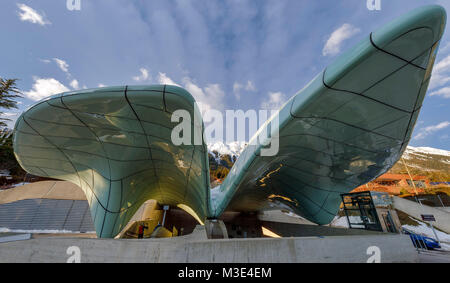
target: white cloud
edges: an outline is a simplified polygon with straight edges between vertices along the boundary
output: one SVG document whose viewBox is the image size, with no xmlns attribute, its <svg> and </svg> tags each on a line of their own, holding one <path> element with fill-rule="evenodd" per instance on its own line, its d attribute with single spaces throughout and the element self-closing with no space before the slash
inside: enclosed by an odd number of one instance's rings
<svg viewBox="0 0 450 283">
<path fill-rule="evenodd" d="M 447 69 L 450 65 L 450 55 L 449 55 L 437 63 L 434 68 L 433 71 L 434 72 L 440 73 L 441 72 L 447 70 Z"/>
<path fill-rule="evenodd" d="M 433 91 L 430 92 L 430 96 L 440 96 L 444 98 L 450 98 L 450 87 L 447 85 L 450 81 L 450 55 L 449 55 L 443 59 L 435 64 L 429 85 L 429 89 Z"/>
<path fill-rule="evenodd" d="M 235 82 L 233 86 L 233 91 L 236 92 L 240 91 L 242 89 L 243 85 L 239 83 Z"/>
<path fill-rule="evenodd" d="M 435 64 L 430 82 L 429 89 L 434 89 L 440 87 L 444 85 L 450 81 L 450 73 L 449 75 L 450 67 L 450 55 L 449 55 L 437 63 Z"/>
<path fill-rule="evenodd" d="M 142 73 L 138 76 L 133 77 L 133 80 L 138 81 L 136 82 L 144 81 L 148 80 L 150 76 L 149 77 L 149 72 L 148 70 L 144 68 L 140 68 L 140 73 Z"/>
<path fill-rule="evenodd" d="M 429 89 L 435 89 L 441 87 L 449 82 L 450 82 L 450 77 L 445 76 L 445 75 L 436 74 L 432 76 L 430 82 Z"/>
<path fill-rule="evenodd" d="M 55 62 L 59 69 L 67 75 L 67 79 L 71 81 L 70 82 L 69 84 L 72 88 L 72 89 L 76 90 L 80 89 L 80 85 L 78 80 L 72 77 L 72 75 L 69 70 L 69 64 L 64 60 L 57 58 L 53 58 L 51 59 Z M 51 62 L 50 60 L 42 59 L 40 59 L 42 62 L 47 63 Z"/>
<path fill-rule="evenodd" d="M 52 62 L 50 61 L 52 60 L 44 59 L 39 59 L 39 61 L 40 61 L 47 64 Z"/>
<path fill-rule="evenodd" d="M 60 69 L 64 72 L 70 75 L 69 70 L 69 66 L 66 61 L 62 60 L 63 59 L 54 58 L 53 59 Z"/>
<path fill-rule="evenodd" d="M 445 98 L 450 98 L 450 87 L 446 87 L 442 88 L 438 90 L 431 93 L 430 92 L 430 96 L 441 96 Z"/>
<path fill-rule="evenodd" d="M 435 125 L 434 125 L 423 128 L 420 129 L 418 134 L 413 138 L 416 140 L 423 139 L 427 136 L 433 133 L 448 127 L 450 126 L 450 121 L 445 121 Z"/>
<path fill-rule="evenodd" d="M 76 90 L 79 89 L 79 82 L 75 79 L 71 81 L 70 86 L 74 89 Z"/>
<path fill-rule="evenodd" d="M 233 91 L 236 99 L 239 100 L 241 99 L 241 96 L 240 91 L 243 87 L 243 85 L 236 82 L 235 82 L 233 86 Z"/>
<path fill-rule="evenodd" d="M 191 93 L 194 97 L 196 96 L 200 98 L 203 98 L 205 95 L 202 89 L 192 82 L 191 79 L 186 77 L 183 80 L 184 85 L 187 91 Z"/>
<path fill-rule="evenodd" d="M 220 103 L 221 106 L 222 104 L 222 100 L 225 96 L 225 94 L 223 90 L 221 88 L 219 84 L 209 84 L 203 89 L 206 95 L 205 99 L 206 98 L 208 102 L 215 102 Z M 217 105 L 216 103 L 216 108 L 218 108 Z"/>
<path fill-rule="evenodd" d="M 18 14 L 21 21 L 26 21 L 43 26 L 48 24 L 52 24 L 45 18 L 45 16 L 40 14 L 35 10 L 28 6 L 24 4 L 17 4 L 18 8 L 21 10 Z"/>
<path fill-rule="evenodd" d="M 248 81 L 247 83 L 246 90 L 251 91 L 256 91 L 256 88 L 253 82 L 252 81 Z"/>
<path fill-rule="evenodd" d="M 253 82 L 249 80 L 248 82 L 247 80 L 247 84 L 246 84 L 244 89 L 247 91 L 256 91 L 256 88 Z"/>
<path fill-rule="evenodd" d="M 249 80 L 246 85 L 241 84 L 237 82 L 234 83 L 233 87 L 233 91 L 237 100 L 240 100 L 241 96 L 241 90 L 243 89 L 250 92 L 254 92 L 257 90 L 253 82 Z"/>
<path fill-rule="evenodd" d="M 36 101 L 52 95 L 60 93 L 69 91 L 69 89 L 60 82 L 57 80 L 53 78 L 41 78 L 35 77 L 33 86 L 31 90 L 27 92 L 23 92 L 28 98 Z"/>
<path fill-rule="evenodd" d="M 97 87 L 105 87 L 107 86 L 101 83 L 97 85 L 99 86 Z"/>
<path fill-rule="evenodd" d="M 191 93 L 194 98 L 199 106 L 201 112 L 206 111 L 211 109 L 215 109 L 220 111 L 223 110 L 224 101 L 223 100 L 225 96 L 224 92 L 221 88 L 219 84 L 208 84 L 206 87 L 202 88 L 195 84 L 188 76 L 183 79 L 184 88 L 190 93 Z"/>
<path fill-rule="evenodd" d="M 69 64 L 64 60 L 57 58 L 52 58 L 52 59 L 56 64 L 61 71 L 65 73 L 66 73 L 68 79 L 70 79 L 72 76 L 69 70 Z M 42 62 L 47 64 L 52 62 L 50 61 L 52 60 L 47 59 L 38 59 Z"/>
<path fill-rule="evenodd" d="M 158 77 L 158 83 L 164 85 L 170 85 L 179 86 L 179 87 L 181 86 L 177 84 L 170 78 L 164 73 L 159 72 Z"/>
<path fill-rule="evenodd" d="M 182 85 L 178 84 L 164 73 L 159 72 L 157 80 L 159 84 L 179 86 L 177 87 L 183 87 L 193 96 L 199 107 L 201 112 L 212 109 L 223 110 L 224 101 L 223 100 L 225 96 L 224 92 L 219 84 L 209 84 L 202 88 L 195 83 L 191 78 L 187 77 L 182 79 Z"/>
<path fill-rule="evenodd" d="M 285 104 L 286 100 L 286 98 L 284 94 L 280 92 L 269 92 L 268 95 L 267 99 L 266 99 L 261 103 L 261 107 L 262 109 L 273 110 L 278 110 Z"/>
<path fill-rule="evenodd" d="M 360 29 L 353 26 L 349 24 L 345 23 L 340 27 L 333 32 L 327 41 L 324 47 L 322 52 L 323 56 L 327 56 L 330 55 L 332 56 L 337 54 L 340 52 L 342 43 L 346 40 L 352 37 L 361 31 L 360 30 Z"/>
</svg>

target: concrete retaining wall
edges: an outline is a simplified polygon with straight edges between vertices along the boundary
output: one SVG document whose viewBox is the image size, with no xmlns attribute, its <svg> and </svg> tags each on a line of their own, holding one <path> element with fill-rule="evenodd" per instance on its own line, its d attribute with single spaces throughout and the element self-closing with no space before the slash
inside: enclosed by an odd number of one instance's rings
<svg viewBox="0 0 450 283">
<path fill-rule="evenodd" d="M 450 207 L 438 207 L 437 209 L 445 211 L 449 213 L 450 213 Z"/>
<path fill-rule="evenodd" d="M 67 249 L 72 246 L 80 247 L 81 254 L 81 262 L 112 262 L 187 263 L 191 262 L 200 263 L 261 263 L 328 262 L 366 262 L 371 255 L 367 255 L 367 249 L 372 246 L 378 246 L 381 252 L 381 262 L 418 262 L 418 256 L 408 236 L 399 235 L 328 237 L 322 238 L 313 237 L 307 238 L 288 238 L 272 239 L 268 238 L 250 239 L 202 240 L 193 235 L 178 238 L 143 240 L 78 239 L 61 238 L 39 239 L 6 243 L 0 243 L 0 262 L 58 262 L 62 263 L 68 261 Z"/>
<path fill-rule="evenodd" d="M 450 213 L 445 211 L 444 209 L 439 209 L 424 205 L 421 205 L 416 202 L 401 198 L 397 197 L 394 197 L 394 207 L 399 210 L 408 214 L 417 219 L 421 219 L 421 214 L 433 214 L 436 220 L 437 221 L 432 223 L 436 227 L 447 233 L 450 233 Z"/>
<path fill-rule="evenodd" d="M 11 189 L 0 191 L 0 204 L 4 204 L 28 199 L 49 199 L 72 200 L 86 200 L 86 197 L 83 191 L 76 185 L 72 183 L 64 181 L 42 181 L 39 182 L 28 184 Z"/>
</svg>

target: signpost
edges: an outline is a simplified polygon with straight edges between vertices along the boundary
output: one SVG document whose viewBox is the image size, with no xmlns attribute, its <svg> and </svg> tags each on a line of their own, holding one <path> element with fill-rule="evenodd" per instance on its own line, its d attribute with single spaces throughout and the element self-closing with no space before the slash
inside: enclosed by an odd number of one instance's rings
<svg viewBox="0 0 450 283">
<path fill-rule="evenodd" d="M 434 222 L 436 221 L 434 215 L 430 214 L 421 214 L 422 219 L 423 221 Z"/>
<path fill-rule="evenodd" d="M 430 214 L 421 214 L 421 217 L 423 221 L 425 221 L 429 222 L 430 225 L 435 236 L 438 242 L 440 246 L 440 241 L 434 228 L 432 222 L 434 222 L 436 221 L 434 215 Z"/>
</svg>

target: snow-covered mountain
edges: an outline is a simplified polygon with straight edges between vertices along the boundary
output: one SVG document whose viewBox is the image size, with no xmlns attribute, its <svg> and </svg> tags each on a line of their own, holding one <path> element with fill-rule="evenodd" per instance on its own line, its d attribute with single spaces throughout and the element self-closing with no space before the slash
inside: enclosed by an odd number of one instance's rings
<svg viewBox="0 0 450 283">
<path fill-rule="evenodd" d="M 209 155 L 213 157 L 213 158 L 217 164 L 221 164 L 221 160 L 229 160 L 231 164 L 224 166 L 231 168 L 231 167 L 240 155 L 247 145 L 247 142 L 233 142 L 229 143 L 217 142 L 215 143 L 208 143 L 207 146 Z M 211 157 L 210 160 L 211 163 Z"/>
<path fill-rule="evenodd" d="M 214 143 L 209 143 L 207 144 L 209 156 L 210 178 L 211 183 L 212 187 L 219 185 L 222 181 L 228 174 L 230 170 L 240 155 L 247 145 L 247 142 L 235 142 L 229 143 L 218 142 Z"/>
<path fill-rule="evenodd" d="M 428 176 L 432 181 L 439 182 L 450 181 L 450 151 L 428 147 L 413 147 L 409 146 L 404 152 L 403 157 L 390 171 L 393 173 L 407 173 L 407 167 L 411 174 Z"/>
<path fill-rule="evenodd" d="M 208 143 L 207 145 L 209 153 L 213 154 L 215 157 L 218 153 L 220 155 L 233 155 L 238 157 L 243 150 L 244 150 L 248 143 L 246 142 L 233 142 L 229 143 L 218 142 L 214 143 Z"/>
<path fill-rule="evenodd" d="M 411 155 L 428 155 L 445 156 L 450 158 L 450 151 L 428 147 L 414 147 L 408 146 L 404 153 L 403 158 L 407 158 Z"/>
</svg>

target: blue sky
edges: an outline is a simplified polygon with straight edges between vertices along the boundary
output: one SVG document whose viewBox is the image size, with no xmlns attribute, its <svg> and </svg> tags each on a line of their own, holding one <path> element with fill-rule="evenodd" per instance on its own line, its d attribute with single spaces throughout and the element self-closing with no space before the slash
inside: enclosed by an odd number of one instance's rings
<svg viewBox="0 0 450 283">
<path fill-rule="evenodd" d="M 183 86 L 199 101 L 218 110 L 276 108 L 302 88 L 341 53 L 390 20 L 416 7 L 427 4 L 441 4 L 450 12 L 450 1 L 381 0 L 381 11 L 367 10 L 366 0 L 238 0 L 178 0 L 81 0 L 81 11 L 71 11 L 66 8 L 66 0 L 2 0 L 0 6 L 0 24 L 4 40 L 0 47 L 0 76 L 4 78 L 19 78 L 18 86 L 25 94 L 18 111 L 9 111 L 5 114 L 12 119 L 37 100 L 48 95 L 68 90 L 118 85 L 173 83 Z M 450 39 L 447 27 L 441 46 L 433 79 L 410 144 L 414 146 L 427 146 L 450 150 Z"/>
</svg>

